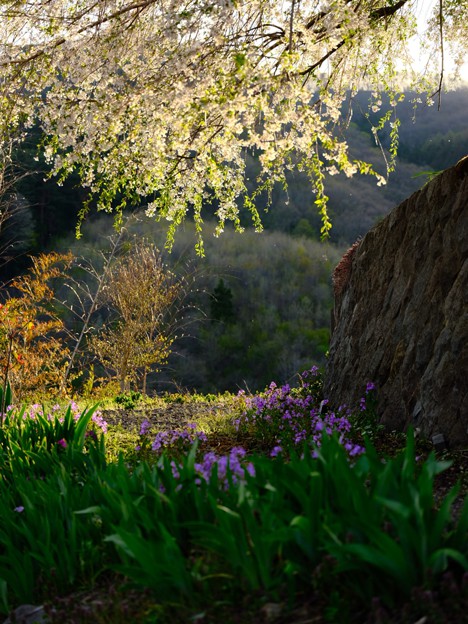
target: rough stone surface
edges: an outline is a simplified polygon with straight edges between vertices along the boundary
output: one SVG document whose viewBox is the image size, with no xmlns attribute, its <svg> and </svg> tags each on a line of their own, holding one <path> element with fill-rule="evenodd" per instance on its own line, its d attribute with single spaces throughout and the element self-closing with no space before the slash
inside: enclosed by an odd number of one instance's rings
<svg viewBox="0 0 468 624">
<path fill-rule="evenodd" d="M 390 430 L 404 430 L 411 424 L 428 438 L 441 433 L 451 448 L 467 446 L 468 439 L 468 156 L 455 166 L 442 173 L 397 207 L 363 238 L 360 244 L 344 257 L 335 276 L 335 304 L 332 321 L 332 334 L 325 392 L 333 404 L 356 405 L 363 394 L 368 381 L 375 382 L 378 392 L 380 421 Z"/>
</svg>

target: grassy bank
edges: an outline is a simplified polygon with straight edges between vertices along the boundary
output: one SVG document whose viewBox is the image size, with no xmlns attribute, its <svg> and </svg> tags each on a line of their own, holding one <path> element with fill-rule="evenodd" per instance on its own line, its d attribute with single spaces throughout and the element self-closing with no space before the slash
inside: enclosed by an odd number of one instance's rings
<svg viewBox="0 0 468 624">
<path fill-rule="evenodd" d="M 424 617 L 428 623 L 463 621 L 468 601 L 468 502 L 461 503 L 460 484 L 440 490 L 440 480 L 452 470 L 447 460 L 432 453 L 409 432 L 406 436 L 382 434 L 374 420 L 374 388 L 369 384 L 357 409 L 331 412 L 323 399 L 316 369 L 303 374 L 296 388 L 271 386 L 255 397 L 166 397 L 162 403 L 125 405 L 126 423 L 110 425 L 97 410 L 21 408 L 9 409 L 0 432 L 0 493 L 3 512 L 0 521 L 0 609 L 4 615 L 22 604 L 44 605 L 49 622 L 93 622 L 115 624 L 122 622 L 303 622 L 415 622 Z M 165 406 L 180 409 L 181 420 L 161 427 L 153 413 Z M 138 409 L 140 413 L 134 430 L 127 418 Z"/>
</svg>

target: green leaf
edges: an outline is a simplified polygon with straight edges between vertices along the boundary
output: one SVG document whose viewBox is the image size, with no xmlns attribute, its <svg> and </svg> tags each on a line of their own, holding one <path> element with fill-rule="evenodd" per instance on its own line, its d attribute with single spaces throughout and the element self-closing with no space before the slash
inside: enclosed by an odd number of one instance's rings
<svg viewBox="0 0 468 624">
<path fill-rule="evenodd" d="M 411 589 L 412 585 L 412 575 L 408 569 L 408 562 L 404 554 L 396 543 L 386 535 L 384 547 L 385 552 L 371 545 L 361 544 L 343 544 L 342 548 L 345 553 L 353 555 L 356 558 L 353 564 L 349 564 L 352 570 L 354 568 L 360 569 L 368 575 L 369 571 L 368 565 L 377 568 L 383 573 L 391 577 L 394 582 L 403 590 L 408 594 Z M 386 584 L 389 582 L 383 578 L 378 581 Z"/>
<path fill-rule="evenodd" d="M 194 472 L 194 468 L 196 456 L 199 444 L 197 439 L 192 445 L 185 461 L 184 466 L 185 467 L 192 473 Z"/>
<path fill-rule="evenodd" d="M 8 585 L 6 581 L 2 578 L 0 578 L 0 599 L 3 609 L 4 613 L 8 613 L 10 612 L 10 608 L 8 602 Z"/>
<path fill-rule="evenodd" d="M 423 176 L 427 177 L 427 180 L 430 181 L 437 176 L 442 173 L 442 169 L 441 171 L 431 171 L 430 170 L 426 171 L 420 172 L 410 177 L 415 178 Z"/>
<path fill-rule="evenodd" d="M 432 526 L 429 531 L 429 541 L 431 549 L 434 549 L 445 540 L 444 529 L 448 526 L 451 521 L 451 511 L 453 503 L 457 496 L 459 491 L 459 485 L 455 485 L 445 496 L 440 507 L 437 511 L 434 511 L 435 517 L 432 523 Z M 468 536 L 465 535 L 466 540 Z"/>
<path fill-rule="evenodd" d="M 104 542 L 109 542 L 113 543 L 124 551 L 130 557 L 134 558 L 135 556 L 133 549 L 128 545 L 128 541 L 121 536 L 121 535 L 117 533 L 108 536 L 104 538 Z"/>
<path fill-rule="evenodd" d="M 86 508 L 86 509 L 74 511 L 73 513 L 78 515 L 81 514 L 100 514 L 102 509 L 100 506 L 91 506 Z"/>
<path fill-rule="evenodd" d="M 245 65 L 246 61 L 246 57 L 244 53 L 239 53 L 235 54 L 234 58 L 236 67 L 236 69 L 239 69 Z"/>
<path fill-rule="evenodd" d="M 460 545 L 460 547 L 464 547 L 468 553 L 468 496 L 466 496 L 460 513 L 458 522 L 456 528 L 451 535 L 449 540 L 451 544 Z"/>
<path fill-rule="evenodd" d="M 408 519 L 411 515 L 411 511 L 406 504 L 402 503 L 398 501 L 386 498 L 379 496 L 375 496 L 374 499 L 377 502 L 388 509 L 394 512 L 403 518 Z"/>
<path fill-rule="evenodd" d="M 94 413 L 97 409 L 99 405 L 99 402 L 93 406 L 83 411 L 76 425 L 75 436 L 74 443 L 81 449 L 84 445 L 84 441 L 87 428 L 92 417 Z M 71 410 L 69 406 L 69 410 L 71 414 Z"/>
<path fill-rule="evenodd" d="M 429 567 L 433 572 L 435 574 L 440 574 L 446 570 L 448 566 L 448 558 L 452 559 L 461 565 L 464 570 L 468 570 L 468 559 L 460 552 L 451 548 L 441 548 L 432 554 L 429 560 Z"/>
<path fill-rule="evenodd" d="M 233 517 L 233 518 L 240 519 L 240 514 L 229 508 L 225 506 L 221 505 L 217 505 L 217 508 L 221 511 Z"/>
<path fill-rule="evenodd" d="M 403 464 L 401 470 L 401 474 L 402 478 L 410 481 L 414 479 L 415 469 L 415 445 L 414 430 L 410 426 L 407 432 L 407 437 L 406 446 L 403 455 Z"/>
</svg>

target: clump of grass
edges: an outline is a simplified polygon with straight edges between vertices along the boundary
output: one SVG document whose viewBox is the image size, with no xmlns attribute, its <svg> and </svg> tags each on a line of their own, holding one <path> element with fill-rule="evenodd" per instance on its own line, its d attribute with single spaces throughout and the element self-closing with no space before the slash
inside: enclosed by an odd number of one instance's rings
<svg viewBox="0 0 468 624">
<path fill-rule="evenodd" d="M 115 403 L 125 409 L 130 410 L 134 409 L 142 397 L 142 393 L 135 391 L 131 391 L 116 395 L 114 399 Z"/>
<path fill-rule="evenodd" d="M 140 437 L 137 430 L 130 430 L 120 425 L 109 425 L 109 433 L 106 437 L 106 459 L 108 463 L 117 462 L 121 456 L 125 457 L 126 462 L 130 464 L 139 462 L 142 458 L 137 451 L 137 447 L 139 443 Z"/>
</svg>

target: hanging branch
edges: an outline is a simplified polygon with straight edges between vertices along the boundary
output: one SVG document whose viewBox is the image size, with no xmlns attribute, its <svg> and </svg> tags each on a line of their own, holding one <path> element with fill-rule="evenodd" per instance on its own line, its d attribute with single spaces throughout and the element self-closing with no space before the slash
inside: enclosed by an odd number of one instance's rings
<svg viewBox="0 0 468 624">
<path fill-rule="evenodd" d="M 440 78 L 439 82 L 438 93 L 438 109 L 440 112 L 441 104 L 441 96 L 442 88 L 444 73 L 444 47 L 443 24 L 443 0 L 439 0 L 439 27 L 440 41 L 441 63 Z"/>
</svg>

